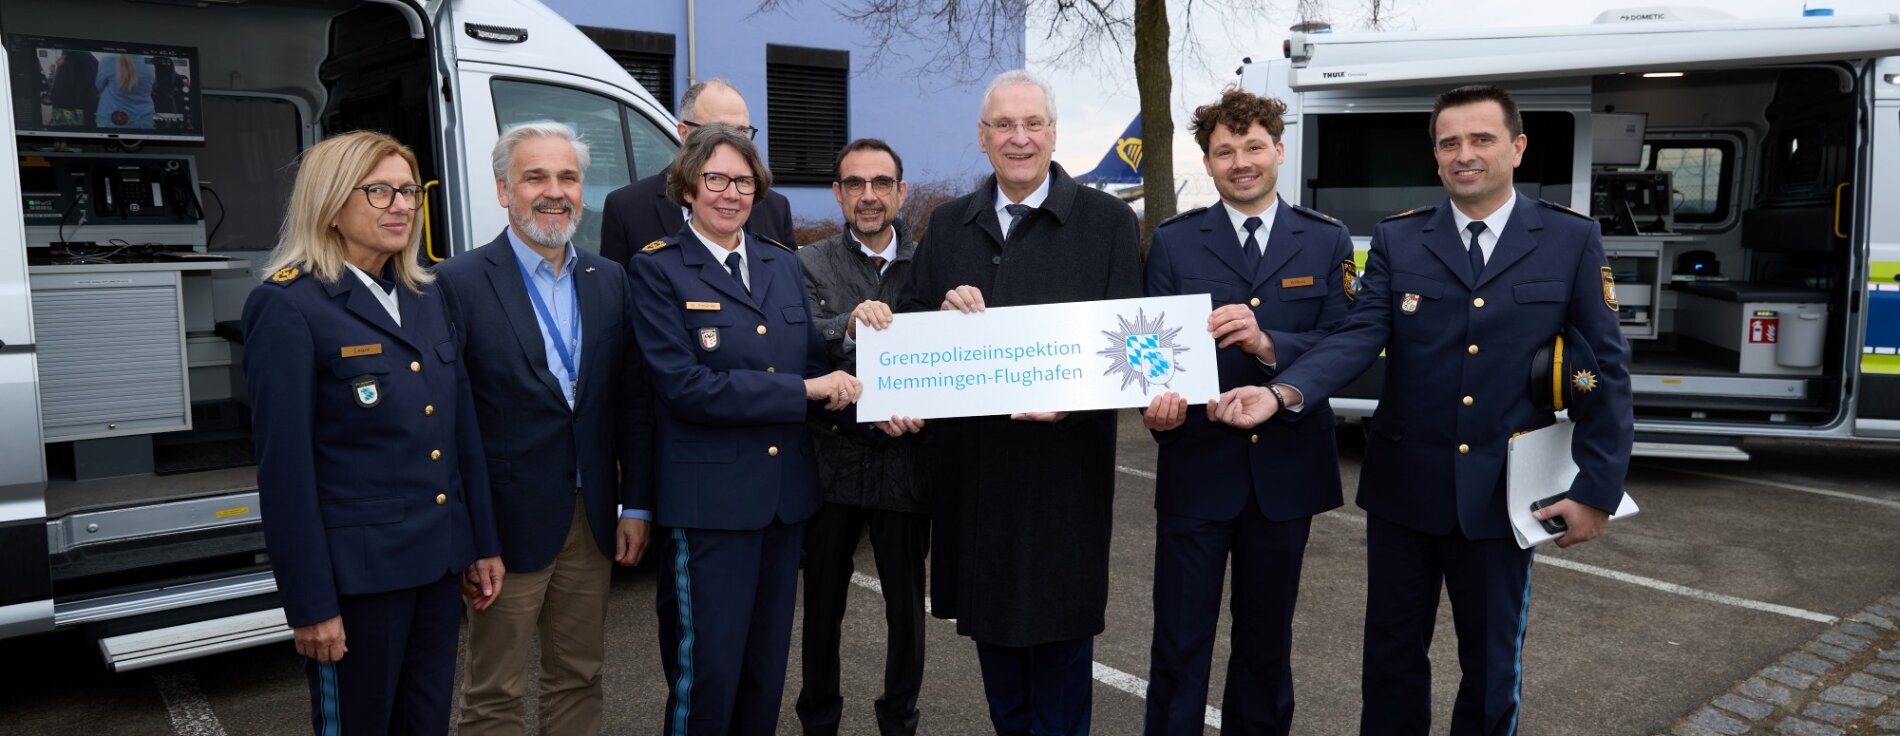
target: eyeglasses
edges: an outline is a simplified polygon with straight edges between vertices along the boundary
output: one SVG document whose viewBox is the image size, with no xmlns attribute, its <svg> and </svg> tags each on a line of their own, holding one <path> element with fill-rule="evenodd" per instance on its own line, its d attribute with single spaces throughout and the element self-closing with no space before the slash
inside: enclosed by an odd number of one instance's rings
<svg viewBox="0 0 1900 736">
<path fill-rule="evenodd" d="M 751 195 L 757 190 L 758 180 L 755 176 L 744 176 L 734 177 L 719 173 L 702 173 L 706 190 L 713 192 L 725 192 L 729 186 L 736 187 L 737 192 L 742 195 Z"/>
<path fill-rule="evenodd" d="M 740 132 L 746 135 L 748 139 L 755 139 L 759 129 L 749 125 L 747 126 L 731 126 Z M 680 123 L 690 128 L 698 128 L 702 126 L 702 123 L 688 121 L 682 120 Z"/>
<path fill-rule="evenodd" d="M 899 180 L 890 177 L 880 176 L 869 180 L 858 177 L 852 177 L 836 181 L 846 194 L 854 196 L 861 195 L 868 184 L 876 195 L 888 195 L 895 191 Z"/>
<path fill-rule="evenodd" d="M 981 121 L 982 125 L 992 130 L 1000 131 L 1009 135 L 1019 128 L 1025 132 L 1031 134 L 1040 133 L 1046 128 L 1054 125 L 1054 121 L 1049 121 L 1039 118 L 1031 118 L 1023 121 L 1014 121 L 1007 119 L 987 120 Z"/>
<path fill-rule="evenodd" d="M 370 184 L 352 188 L 363 192 L 369 205 L 377 209 L 388 209 L 395 203 L 397 195 L 404 197 L 410 210 L 415 210 L 421 207 L 422 188 L 414 185 L 395 187 L 384 184 Z"/>
</svg>

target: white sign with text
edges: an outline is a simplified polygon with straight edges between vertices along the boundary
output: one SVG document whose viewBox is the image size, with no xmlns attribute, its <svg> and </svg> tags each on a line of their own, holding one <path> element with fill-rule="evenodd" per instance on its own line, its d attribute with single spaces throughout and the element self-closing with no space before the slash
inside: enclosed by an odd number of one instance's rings
<svg viewBox="0 0 1900 736">
<path fill-rule="evenodd" d="M 1154 397 L 1173 390 L 1192 404 L 1204 404 L 1220 394 L 1214 344 L 1205 327 L 1212 309 L 1209 295 L 1192 295 L 992 308 L 972 315 L 955 311 L 898 314 L 889 328 L 879 331 L 860 326 L 857 336 L 857 373 L 864 385 L 857 412 L 863 422 L 901 415 L 922 419 L 1146 407 Z"/>
</svg>

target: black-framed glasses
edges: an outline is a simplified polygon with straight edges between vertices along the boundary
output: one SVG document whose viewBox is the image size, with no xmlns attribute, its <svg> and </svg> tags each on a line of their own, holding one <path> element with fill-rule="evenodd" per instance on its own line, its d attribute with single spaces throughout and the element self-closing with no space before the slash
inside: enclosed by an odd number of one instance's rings
<svg viewBox="0 0 1900 736">
<path fill-rule="evenodd" d="M 751 195 L 757 190 L 758 180 L 755 176 L 742 176 L 734 177 L 719 173 L 702 173 L 702 177 L 707 190 L 713 192 L 725 192 L 729 187 L 736 187 L 738 193 L 742 195 Z"/>
<path fill-rule="evenodd" d="M 746 135 L 748 139 L 755 139 L 759 129 L 749 125 L 747 126 L 731 126 L 740 132 Z M 682 120 L 680 123 L 690 128 L 697 128 L 702 126 L 702 123 Z"/>
<path fill-rule="evenodd" d="M 982 125 L 993 130 L 1000 131 L 1006 135 L 1011 134 L 1015 129 L 1019 128 L 1025 132 L 1031 134 L 1040 133 L 1046 128 L 1053 126 L 1055 122 L 1038 118 L 1031 118 L 1020 121 L 1006 119 L 988 120 L 981 121 Z"/>
<path fill-rule="evenodd" d="M 397 195 L 404 197 L 410 210 L 415 210 L 421 208 L 422 187 L 414 185 L 395 187 L 385 184 L 372 184 L 358 186 L 353 188 L 364 193 L 367 203 L 375 209 L 388 209 L 395 203 Z"/>
<path fill-rule="evenodd" d="M 868 180 L 858 177 L 852 177 L 835 181 L 846 194 L 854 196 L 861 195 L 868 184 L 874 193 L 881 196 L 890 194 L 894 192 L 899 181 L 891 177 L 881 176 Z"/>
</svg>

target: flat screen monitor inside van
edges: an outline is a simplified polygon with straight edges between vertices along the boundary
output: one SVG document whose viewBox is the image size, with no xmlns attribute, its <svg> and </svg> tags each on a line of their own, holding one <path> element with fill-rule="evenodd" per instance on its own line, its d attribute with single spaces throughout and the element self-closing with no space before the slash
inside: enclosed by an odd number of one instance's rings
<svg viewBox="0 0 1900 736">
<path fill-rule="evenodd" d="M 1614 113 L 1600 112 L 1592 114 L 1592 166 L 1603 167 L 1639 167 L 1644 165 L 1643 151 L 1647 117 L 1646 113 Z"/>
<path fill-rule="evenodd" d="M 26 136 L 184 141 L 204 141 L 197 52 L 195 48 L 119 41 L 91 40 L 12 34 L 6 37 L 17 134 Z"/>
</svg>

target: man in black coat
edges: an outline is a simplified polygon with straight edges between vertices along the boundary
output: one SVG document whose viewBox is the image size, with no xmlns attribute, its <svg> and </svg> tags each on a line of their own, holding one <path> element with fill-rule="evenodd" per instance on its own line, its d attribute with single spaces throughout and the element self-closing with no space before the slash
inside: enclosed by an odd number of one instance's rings
<svg viewBox="0 0 1900 736">
<path fill-rule="evenodd" d="M 656 240 L 679 234 L 691 210 L 675 203 L 666 197 L 666 180 L 671 169 L 671 164 L 663 170 L 609 193 L 604 205 L 599 254 L 626 267 L 630 257 L 642 247 Z M 758 130 L 750 125 L 748 108 L 735 87 L 724 79 L 709 79 L 691 86 L 681 98 L 677 134 L 682 141 L 702 124 L 723 123 L 755 137 Z M 756 204 L 745 226 L 747 232 L 797 247 L 788 199 L 775 190 L 768 190 L 766 196 Z"/>
<path fill-rule="evenodd" d="M 976 640 L 993 725 L 1000 734 L 1088 732 L 1094 637 L 1104 629 L 1116 441 L 1116 412 L 1090 411 L 937 420 L 922 430 L 929 443 L 922 475 L 934 512 L 932 614 L 956 620 L 959 633 Z M 920 246 L 900 311 L 955 309 L 971 313 L 985 308 L 1141 297 L 1142 287 L 1137 224 L 1132 209 L 1108 194 L 1081 186 L 1050 160 L 1056 137 L 1053 101 L 1046 82 L 1019 69 L 997 76 L 986 92 L 977 133 L 995 171 L 976 191 L 936 208 Z"/>
<path fill-rule="evenodd" d="M 854 408 L 837 413 L 813 413 L 809 419 L 826 502 L 807 527 L 804 544 L 803 678 L 796 708 L 806 736 L 837 735 L 844 702 L 840 692 L 840 635 L 858 542 L 868 528 L 889 627 L 883 692 L 873 705 L 882 736 L 906 736 L 917 733 L 919 715 L 916 705 L 924 670 L 925 560 L 930 542 L 930 520 L 914 474 L 914 437 L 892 437 L 856 421 Z M 859 139 L 848 144 L 837 156 L 833 191 L 845 216 L 845 231 L 798 250 L 811 312 L 834 369 L 856 372 L 858 322 L 882 327 L 907 283 L 917 246 L 895 219 L 907 193 L 899 155 L 880 139 Z"/>
</svg>

